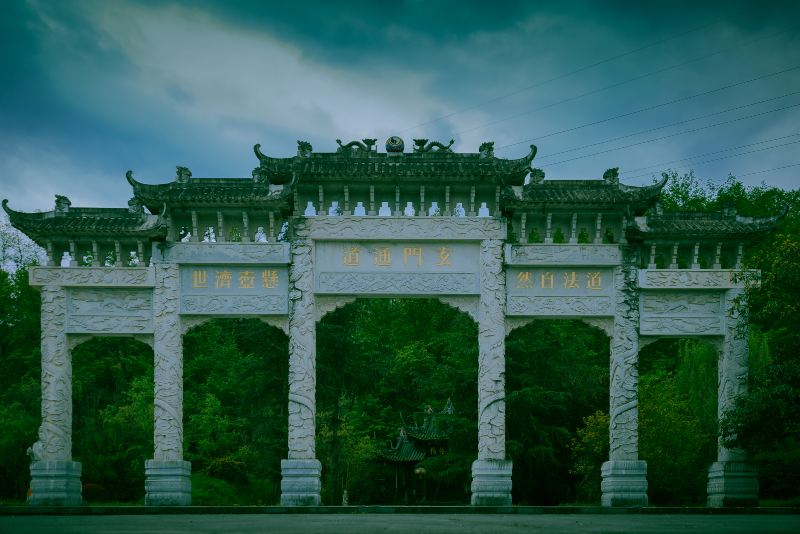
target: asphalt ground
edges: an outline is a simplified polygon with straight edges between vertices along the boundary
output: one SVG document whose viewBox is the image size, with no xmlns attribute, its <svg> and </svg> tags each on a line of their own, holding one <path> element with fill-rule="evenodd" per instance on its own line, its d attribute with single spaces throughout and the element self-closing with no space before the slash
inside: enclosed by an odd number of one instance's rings
<svg viewBox="0 0 800 534">
<path fill-rule="evenodd" d="M 235 514 L 127 515 L 0 515 L 0 534 L 24 534 L 122 534 L 143 532 L 157 534 L 254 533 L 406 533 L 456 533 L 460 534 L 483 533 L 497 534 L 506 533 L 700 533 L 705 534 L 800 533 L 800 514 L 617 514 L 414 514 L 398 513 L 328 514 L 253 514 L 239 513 Z"/>
</svg>

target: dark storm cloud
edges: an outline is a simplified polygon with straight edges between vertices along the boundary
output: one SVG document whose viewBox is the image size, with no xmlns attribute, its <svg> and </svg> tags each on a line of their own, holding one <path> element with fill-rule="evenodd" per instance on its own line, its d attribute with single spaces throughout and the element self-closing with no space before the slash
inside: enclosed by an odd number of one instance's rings
<svg viewBox="0 0 800 534">
<path fill-rule="evenodd" d="M 800 64 L 796 25 L 799 2 L 707 2 L 357 2 L 344 4 L 332 2 L 90 1 L 79 2 L 6 1 L 0 25 L 0 65 L 6 82 L 0 85 L 0 175 L 1 193 L 23 208 L 47 208 L 54 192 L 70 193 L 81 203 L 123 205 L 129 190 L 121 175 L 131 166 L 144 181 L 168 181 L 175 164 L 189 165 L 197 176 L 247 176 L 253 166 L 252 143 L 261 142 L 274 155 L 291 155 L 296 138 L 308 138 L 320 152 L 333 150 L 335 137 L 383 137 L 400 132 L 404 137 L 455 138 L 458 150 L 474 151 L 481 140 L 494 139 L 505 157 L 516 157 L 527 151 L 527 143 L 515 143 Z M 557 165 L 547 154 L 775 96 L 800 87 L 797 71 L 689 101 L 536 141 L 547 177 L 599 177 L 606 167 L 634 168 L 797 131 L 797 109 Z M 699 168 L 697 173 L 721 180 L 729 172 L 747 172 L 797 160 L 792 147 Z M 800 102 L 796 97 L 721 116 L 720 120 Z M 595 90 L 682 62 L 687 64 L 604 91 Z M 789 172 L 762 176 L 781 186 L 793 185 Z M 705 60 L 687 61 L 718 50 L 723 52 Z"/>
</svg>

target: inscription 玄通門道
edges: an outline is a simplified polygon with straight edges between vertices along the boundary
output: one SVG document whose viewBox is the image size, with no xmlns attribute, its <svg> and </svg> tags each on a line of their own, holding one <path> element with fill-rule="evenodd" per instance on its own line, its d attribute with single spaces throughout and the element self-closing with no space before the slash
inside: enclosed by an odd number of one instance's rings
<svg viewBox="0 0 800 534">
<path fill-rule="evenodd" d="M 315 291 L 319 293 L 346 294 L 474 295 L 480 292 L 478 271 L 479 267 L 480 249 L 478 243 L 422 242 L 319 242 L 315 244 Z"/>
<path fill-rule="evenodd" d="M 196 315 L 271 315 L 275 314 L 284 315 L 288 313 L 288 275 L 287 268 L 282 266 L 202 265 L 183 265 L 180 269 L 181 286 L 180 313 Z"/>
<path fill-rule="evenodd" d="M 125 334 L 130 333 L 152 333 L 153 325 L 152 290 L 146 289 L 140 290 L 108 288 L 71 288 L 67 294 L 67 333 Z"/>
</svg>

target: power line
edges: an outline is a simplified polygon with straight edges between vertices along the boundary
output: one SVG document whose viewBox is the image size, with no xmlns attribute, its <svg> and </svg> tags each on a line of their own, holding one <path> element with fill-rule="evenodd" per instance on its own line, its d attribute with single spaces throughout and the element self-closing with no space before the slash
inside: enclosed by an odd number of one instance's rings
<svg viewBox="0 0 800 534">
<path fill-rule="evenodd" d="M 751 172 L 737 175 L 739 177 L 765 173 L 784 169 L 793 167 L 800 166 L 800 162 L 795 163 L 778 167 L 756 171 Z"/>
<path fill-rule="evenodd" d="M 800 143 L 800 140 L 796 140 L 778 145 L 756 149 L 740 153 L 710 159 L 698 162 L 692 164 L 692 166 L 700 166 L 717 161 L 765 151 Z M 632 176 L 625 176 L 629 179 L 635 179 L 650 176 L 654 173 L 650 172 Z"/>
<path fill-rule="evenodd" d="M 579 73 L 613 61 L 682 37 L 687 35 L 710 27 L 719 24 L 722 20 L 696 27 L 680 33 L 604 59 L 587 65 L 582 66 L 576 69 L 521 88 L 473 105 L 468 106 L 400 131 L 405 133 L 423 126 L 429 125 L 473 109 L 479 108 L 491 103 L 499 101 L 524 92 L 574 75 Z"/>
<path fill-rule="evenodd" d="M 516 142 L 498 147 L 497 150 L 503 149 L 557 135 L 574 131 L 599 124 L 649 111 L 677 103 L 712 94 L 735 87 L 740 86 L 795 70 L 800 69 L 800 65 L 785 69 L 745 80 L 706 91 L 660 103 L 610 117 L 569 128 L 552 132 L 539 136 Z"/>
<path fill-rule="evenodd" d="M 610 138 L 600 141 L 567 149 L 542 156 L 539 160 L 550 158 L 555 156 L 580 150 L 644 134 L 676 126 L 719 115 L 788 97 L 800 93 L 800 91 L 796 91 L 778 96 L 724 109 L 724 110 L 697 116 L 687 119 L 654 127 L 623 135 Z"/>
<path fill-rule="evenodd" d="M 465 133 L 481 129 L 550 108 L 566 103 L 575 101 L 588 96 L 606 91 L 636 81 L 659 74 L 733 50 L 742 47 L 751 45 L 759 41 L 775 37 L 782 32 L 778 32 L 773 34 L 756 38 L 701 56 L 690 59 L 683 62 L 649 72 L 632 78 L 564 99 L 536 108 L 509 116 L 473 127 L 462 130 L 453 134 L 455 136 Z"/>
<path fill-rule="evenodd" d="M 654 164 L 623 171 L 627 178 L 637 178 L 645 175 L 628 176 L 629 174 L 653 168 L 660 167 L 674 163 L 689 161 L 698 158 L 722 153 L 776 141 L 790 138 L 800 136 L 800 133 L 796 133 L 755 142 L 747 144 L 730 147 L 714 151 L 696 154 L 682 158 L 666 161 L 659 162 Z M 780 147 L 785 145 L 776 145 Z"/>
<path fill-rule="evenodd" d="M 552 166 L 561 164 L 572 161 L 632 147 L 681 135 L 700 131 L 714 127 L 732 123 L 784 110 L 799 107 L 800 103 L 795 104 L 774 109 L 713 124 L 700 127 L 671 134 L 622 146 L 601 151 L 572 158 L 548 164 Z"/>
</svg>

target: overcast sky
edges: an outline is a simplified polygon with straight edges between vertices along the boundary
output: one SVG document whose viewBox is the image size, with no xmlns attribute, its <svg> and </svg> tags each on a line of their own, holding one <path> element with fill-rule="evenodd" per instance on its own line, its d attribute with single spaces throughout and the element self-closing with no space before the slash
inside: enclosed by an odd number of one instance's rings
<svg viewBox="0 0 800 534">
<path fill-rule="evenodd" d="M 670 168 L 721 183 L 731 172 L 747 183 L 797 188 L 800 181 L 800 2 L 670 1 L 451 2 L 420 1 L 320 2 L 248 2 L 99 0 L 75 1 L 4 0 L 0 28 L 0 193 L 16 210 L 52 209 L 54 193 L 67 194 L 76 206 L 125 206 L 131 193 L 123 173 L 132 168 L 140 182 L 163 183 L 173 179 L 175 165 L 187 165 L 196 177 L 248 177 L 256 163 L 251 146 L 258 142 L 270 156 L 294 156 L 297 139 L 310 140 L 316 152 L 334 152 L 335 141 L 377 137 L 381 151 L 388 135 L 401 135 L 409 151 L 414 137 L 455 141 L 455 151 L 476 152 L 481 141 L 494 140 L 498 157 L 524 156 L 532 142 L 540 148 L 534 164 L 544 169 L 548 179 L 600 178 L 607 167 L 620 167 L 623 183 L 650 184 L 653 175 Z"/>
</svg>

